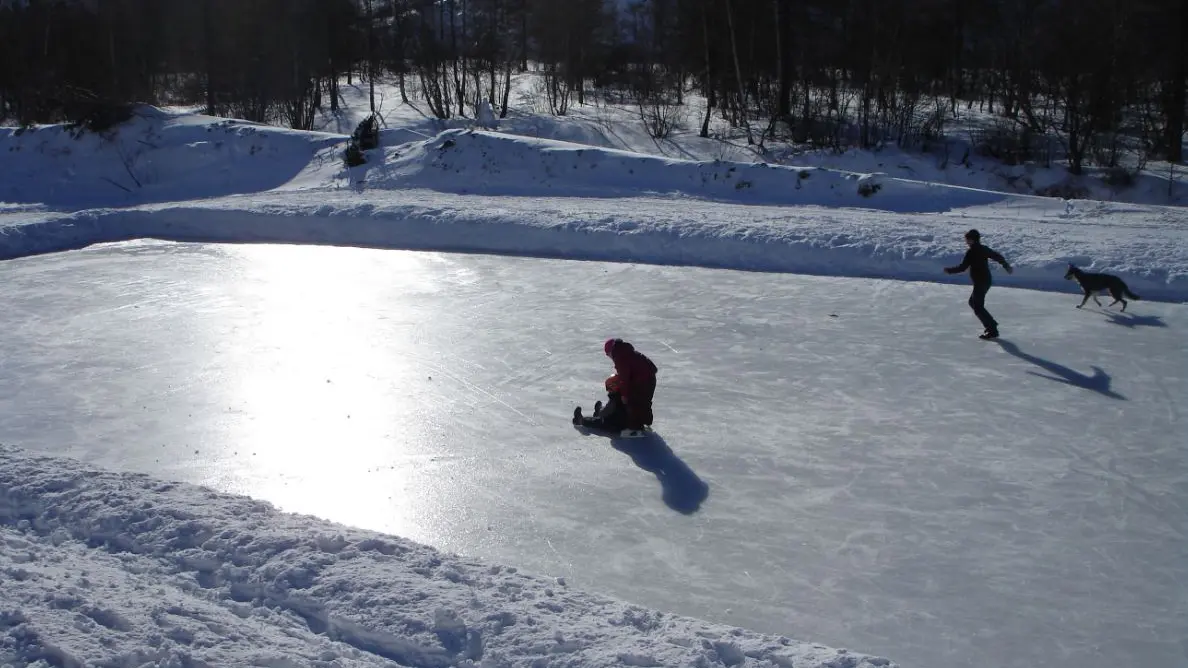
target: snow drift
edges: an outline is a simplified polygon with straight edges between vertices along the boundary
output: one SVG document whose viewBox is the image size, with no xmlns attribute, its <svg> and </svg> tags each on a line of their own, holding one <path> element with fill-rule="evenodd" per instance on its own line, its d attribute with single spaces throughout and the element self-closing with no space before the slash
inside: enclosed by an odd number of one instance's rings
<svg viewBox="0 0 1188 668">
<path fill-rule="evenodd" d="M 889 660 L 687 619 L 572 590 L 561 580 L 522 574 L 515 569 L 470 562 L 402 539 L 278 512 L 266 503 L 134 474 L 97 471 L 70 460 L 35 456 L 0 445 L 0 664 L 45 662 L 59 666 L 106 665 L 229 666 L 362 666 L 399 664 L 421 668 L 453 666 L 774 666 L 804 668 L 870 668 L 895 666 Z"/>
<path fill-rule="evenodd" d="M 1007 195 L 984 191 L 837 170 L 736 162 L 679 160 L 553 140 L 522 137 L 477 130 L 448 130 L 431 139 L 373 152 L 373 158 L 383 166 L 365 171 L 363 181 L 367 188 L 390 189 L 418 187 L 450 192 L 488 195 L 614 197 L 657 195 L 747 204 L 845 206 L 899 212 L 939 212 L 962 206 L 994 203 Z"/>
<path fill-rule="evenodd" d="M 290 130 L 241 121 L 167 112 L 142 105 L 131 121 L 101 135 L 54 125 L 24 129 L 0 128 L 0 203 L 35 203 L 66 210 L 197 199 L 272 190 L 317 189 L 361 181 L 370 189 L 426 188 L 464 194 L 623 197 L 657 194 L 739 203 L 846 206 L 905 212 L 939 211 L 1002 200 L 1004 194 L 831 169 L 772 166 L 762 163 L 679 160 L 566 142 L 455 128 L 426 139 L 414 131 L 386 130 L 381 134 L 384 147 L 369 152 L 369 165 L 347 171 L 340 160 L 347 136 Z"/>
<path fill-rule="evenodd" d="M 74 211 L 98 207 L 129 206 L 149 202 L 178 201 L 270 190 L 288 182 L 317 161 L 322 149 L 344 143 L 347 138 L 334 134 L 295 131 L 243 121 L 168 112 L 148 106 L 138 106 L 134 118 L 106 133 L 83 132 L 60 124 L 21 129 L 0 127 L 0 202 L 34 204 L 58 210 Z"/>
</svg>

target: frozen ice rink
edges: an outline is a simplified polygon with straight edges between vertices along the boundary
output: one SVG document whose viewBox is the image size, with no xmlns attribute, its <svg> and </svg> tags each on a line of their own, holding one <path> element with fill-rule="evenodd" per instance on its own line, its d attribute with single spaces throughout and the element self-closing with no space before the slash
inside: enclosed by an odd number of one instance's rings
<svg viewBox="0 0 1188 668">
<path fill-rule="evenodd" d="M 441 548 L 548 575 L 651 607 L 891 657 L 906 667 L 1096 668 L 1181 665 L 1188 651 L 1188 306 L 1134 301 L 1126 313 L 1074 307 L 1080 296 L 994 288 L 987 304 L 1003 326 L 1001 342 L 979 342 L 965 287 L 666 267 L 319 247 L 179 244 L 144 241 L 0 263 L 0 442 L 267 499 L 282 508 L 400 535 Z M 574 404 L 593 405 L 611 368 L 601 344 L 608 335 L 628 338 L 660 366 L 654 441 L 619 443 L 579 433 L 568 423 Z"/>
</svg>

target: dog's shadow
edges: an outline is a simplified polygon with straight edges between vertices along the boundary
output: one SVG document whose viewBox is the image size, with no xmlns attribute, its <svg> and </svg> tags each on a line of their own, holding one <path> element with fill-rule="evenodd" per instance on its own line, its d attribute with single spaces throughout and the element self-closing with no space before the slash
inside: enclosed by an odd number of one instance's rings
<svg viewBox="0 0 1188 668">
<path fill-rule="evenodd" d="M 1037 366 L 1053 375 L 1049 375 L 1030 371 L 1029 374 L 1093 391 L 1113 399 L 1124 400 L 1127 398 L 1110 389 L 1111 377 L 1098 367 L 1092 367 L 1094 374 L 1090 376 L 1055 362 L 1023 352 L 1014 343 L 1001 339 L 994 340 L 1007 352 L 1012 355 Z"/>
<path fill-rule="evenodd" d="M 662 500 L 672 510 L 688 515 L 696 513 L 709 496 L 709 486 L 682 460 L 677 456 L 662 437 L 654 431 L 645 436 L 637 438 L 624 438 L 596 430 L 583 427 L 575 427 L 582 433 L 607 438 L 614 449 L 629 456 L 637 467 L 654 475 L 661 485 Z"/>
<path fill-rule="evenodd" d="M 1112 312 L 1103 310 L 1099 312 L 1107 317 L 1112 324 L 1120 325 L 1128 328 L 1147 327 L 1165 327 L 1169 326 L 1158 316 L 1152 315 L 1135 315 L 1123 312 Z"/>
</svg>

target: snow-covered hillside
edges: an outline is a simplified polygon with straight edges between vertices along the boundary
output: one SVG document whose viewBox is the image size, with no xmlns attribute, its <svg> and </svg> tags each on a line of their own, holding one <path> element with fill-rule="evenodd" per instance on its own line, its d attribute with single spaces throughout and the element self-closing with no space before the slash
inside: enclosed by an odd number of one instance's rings
<svg viewBox="0 0 1188 668">
<path fill-rule="evenodd" d="M 684 107 L 675 111 L 676 127 L 669 136 L 657 140 L 648 134 L 636 104 L 604 100 L 593 94 L 586 105 L 573 105 L 563 118 L 550 115 L 537 72 L 514 76 L 508 116 L 495 122 L 495 129 L 510 134 L 563 141 L 665 157 L 691 160 L 778 164 L 862 173 L 885 173 L 889 176 L 1014 194 L 1032 194 L 1074 192 L 1087 199 L 1133 204 L 1182 205 L 1188 201 L 1188 171 L 1183 166 L 1152 162 L 1132 176 L 1131 186 L 1110 185 L 1107 171 L 1089 166 L 1081 177 L 1069 174 L 1063 163 L 1047 167 L 1037 164 L 1007 165 L 993 158 L 980 156 L 970 146 L 975 134 L 995 128 L 998 118 L 958 104 L 955 117 L 948 119 L 943 141 L 933 141 L 928 152 L 904 150 L 892 144 L 870 152 L 852 148 L 839 154 L 829 149 L 815 150 L 768 140 L 761 147 L 747 144 L 743 130 L 731 127 L 716 114 L 711 115 L 708 138 L 697 136 L 707 101 L 695 93 L 686 94 Z M 402 104 L 396 85 L 378 82 L 377 109 L 387 127 L 406 136 L 412 134 L 427 138 L 445 130 L 475 126 L 474 119 L 460 118 L 443 121 L 426 116 L 419 103 Z M 370 110 L 365 86 L 341 86 L 342 102 L 339 113 L 322 113 L 315 127 L 321 131 L 349 134 Z"/>
<path fill-rule="evenodd" d="M 448 130 L 422 140 L 414 133 L 388 133 L 383 147 L 371 151 L 367 165 L 347 170 L 340 159 L 347 137 L 285 130 L 147 109 L 108 140 L 89 135 L 76 140 L 61 126 L 0 134 L 1 257 L 13 257 L 140 237 L 188 240 L 308 242 L 397 248 L 488 252 L 820 274 L 953 281 L 938 270 L 961 257 L 963 231 L 976 226 L 991 246 L 1007 254 L 1017 269 L 1011 285 L 1048 290 L 1071 290 L 1062 277 L 1068 263 L 1121 275 L 1146 299 L 1188 300 L 1188 209 L 1013 195 L 856 172 L 669 158 L 486 131 Z"/>
<path fill-rule="evenodd" d="M 389 131 L 382 133 L 385 149 L 374 151 L 368 164 L 348 171 L 340 161 L 347 137 L 296 131 L 141 107 L 136 117 L 107 136 L 72 131 L 61 125 L 22 130 L 0 128 L 0 171 L 6 175 L 0 185 L 0 202 L 67 210 L 197 199 L 238 194 L 347 187 L 381 191 L 425 188 L 461 194 L 626 197 L 655 194 L 745 204 L 849 206 L 903 212 L 929 212 L 1003 200 L 1002 194 L 830 169 L 786 167 L 755 163 L 677 159 L 561 141 L 474 130 L 447 130 L 425 139 L 416 133 Z"/>
<path fill-rule="evenodd" d="M 28 129 L 0 128 L 0 202 L 66 210 L 157 201 L 171 201 L 265 191 L 287 183 L 317 157 L 318 149 L 343 142 L 340 136 L 318 133 L 304 133 L 239 121 L 169 113 L 147 106 L 138 108 L 136 117 L 107 137 L 54 125 Z"/>
</svg>

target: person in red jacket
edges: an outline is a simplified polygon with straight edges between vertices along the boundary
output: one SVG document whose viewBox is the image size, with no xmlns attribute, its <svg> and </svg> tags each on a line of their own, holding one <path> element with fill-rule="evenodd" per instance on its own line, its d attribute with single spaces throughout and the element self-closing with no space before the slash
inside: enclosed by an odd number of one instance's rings
<svg viewBox="0 0 1188 668">
<path fill-rule="evenodd" d="M 604 352 L 613 361 L 616 374 L 620 382 L 620 395 L 627 408 L 626 429 L 639 430 L 653 423 L 652 403 L 656 385 L 657 367 L 649 358 L 636 350 L 632 344 L 617 338 L 611 338 L 604 343 Z"/>
</svg>

